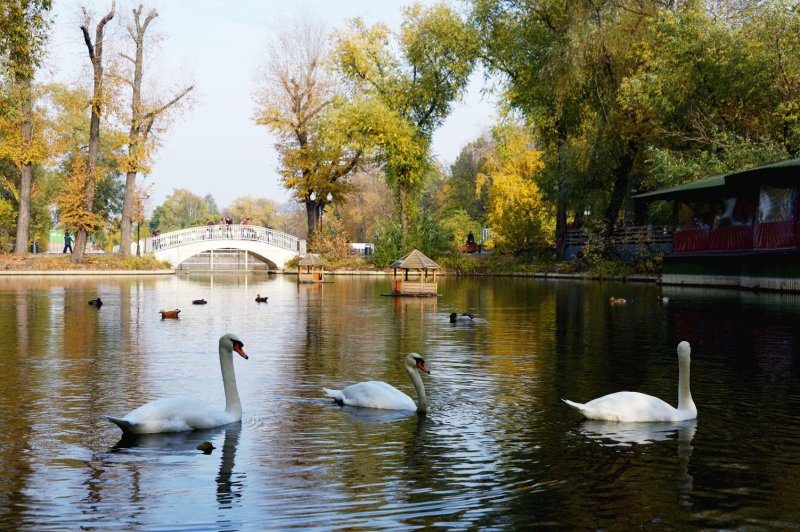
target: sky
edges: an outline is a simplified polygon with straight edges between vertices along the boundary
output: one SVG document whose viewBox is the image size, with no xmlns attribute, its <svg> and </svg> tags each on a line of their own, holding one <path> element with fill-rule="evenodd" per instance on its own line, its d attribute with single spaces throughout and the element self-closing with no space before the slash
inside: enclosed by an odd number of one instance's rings
<svg viewBox="0 0 800 532">
<path fill-rule="evenodd" d="M 145 59 L 152 67 L 145 66 L 146 83 L 152 83 L 165 94 L 175 94 L 179 88 L 194 84 L 192 108 L 176 117 L 165 135 L 144 184 L 151 189 L 150 209 L 161 204 L 175 188 L 185 188 L 200 196 L 211 194 L 222 210 L 239 196 L 267 197 L 282 204 L 291 198 L 280 182 L 277 153 L 274 149 L 275 138 L 263 127 L 254 123 L 254 94 L 257 69 L 264 61 L 266 45 L 272 32 L 299 10 L 310 13 L 323 20 L 329 29 L 341 27 L 348 18 L 361 17 L 370 24 L 381 21 L 396 29 L 401 25 L 403 7 L 411 0 L 306 0 L 301 2 L 284 0 L 143 0 L 145 14 L 154 7 L 159 13 L 146 35 L 160 33 L 159 53 Z M 97 21 L 110 9 L 111 0 L 53 0 L 54 19 L 50 41 L 52 52 L 41 74 L 70 84 L 81 77 L 90 81 L 89 59 L 80 29 L 81 5 L 87 5 L 93 14 L 92 35 Z M 433 156 L 445 164 L 452 163 L 462 148 L 492 126 L 496 112 L 493 98 L 483 94 L 483 74 L 476 72 L 462 101 L 456 102 L 449 118 L 433 135 Z M 108 28 L 122 41 L 124 31 L 118 20 L 129 15 L 139 2 L 117 0 L 117 15 Z M 422 4 L 432 4 L 435 0 L 422 0 Z"/>
</svg>

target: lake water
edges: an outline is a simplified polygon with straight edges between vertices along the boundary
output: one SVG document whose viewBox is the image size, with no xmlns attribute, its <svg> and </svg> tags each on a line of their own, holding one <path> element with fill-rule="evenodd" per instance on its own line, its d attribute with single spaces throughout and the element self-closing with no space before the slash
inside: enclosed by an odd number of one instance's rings
<svg viewBox="0 0 800 532">
<path fill-rule="evenodd" d="M 0 530 L 191 530 L 483 528 L 645 529 L 775 529 L 800 527 L 800 305 L 799 296 L 660 287 L 656 285 L 519 279 L 442 279 L 438 298 L 389 298 L 389 278 L 337 278 L 323 285 L 297 285 L 293 276 L 191 274 L 186 276 L 128 278 L 0 277 Z M 229 331 L 239 334 L 251 359 L 234 361 L 245 412 L 241 423 L 206 432 L 142 438 L 134 444 L 120 443 L 120 431 L 101 416 L 122 414 L 157 397 L 184 395 L 224 405 L 217 353 L 218 338 Z M 699 412 L 697 421 L 678 424 L 623 424 L 588 422 L 559 400 L 565 397 L 581 402 L 618 390 L 637 390 L 677 403 L 677 343 L 685 339 L 692 344 L 691 386 Z M 365 380 L 384 380 L 415 396 L 401 360 L 411 350 L 422 354 L 432 374 L 424 377 L 430 408 L 428 416 L 337 407 L 320 390 Z M 474 322 L 450 324 L 447 316 L 451 311 L 475 313 Z M 161 320 L 159 309 L 182 308 L 179 320 Z M 207 456 L 195 448 L 207 440 L 217 447 Z M 99 295 L 105 303 L 99 311 L 86 303 Z M 610 296 L 627 298 L 626 305 L 608 305 Z M 267 304 L 254 303 L 256 293 L 270 297 Z M 204 307 L 190 304 L 200 297 L 209 301 Z"/>
</svg>

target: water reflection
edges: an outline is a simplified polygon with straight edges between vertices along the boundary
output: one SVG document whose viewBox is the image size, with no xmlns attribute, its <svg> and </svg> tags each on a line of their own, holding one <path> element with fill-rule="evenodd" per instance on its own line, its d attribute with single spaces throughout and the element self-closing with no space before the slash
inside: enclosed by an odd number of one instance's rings
<svg viewBox="0 0 800 532">
<path fill-rule="evenodd" d="M 413 410 L 391 410 L 350 406 L 346 405 L 341 406 L 335 405 L 344 413 L 348 415 L 353 421 L 365 423 L 389 423 L 410 417 L 410 416 L 417 415 L 424 417 L 424 413 L 419 414 Z"/>
<path fill-rule="evenodd" d="M 693 450 L 692 441 L 697 430 L 697 419 L 674 423 L 628 423 L 588 420 L 583 421 L 579 429 L 581 433 L 589 439 L 598 441 L 607 446 L 616 446 L 629 447 L 637 445 L 646 445 L 675 440 L 677 445 L 678 469 L 675 476 L 681 506 L 689 508 L 692 504 L 690 498 L 693 488 L 693 478 L 689 473 L 689 463 Z"/>
<path fill-rule="evenodd" d="M 800 297 L 663 287 L 671 303 L 660 305 L 658 286 L 620 283 L 541 282 L 531 279 L 442 279 L 439 298 L 403 299 L 380 297 L 389 283 L 383 278 L 337 278 L 334 284 L 298 286 L 293 277 L 194 274 L 143 279 L 0 279 L 0 527 L 12 530 L 97 529 L 407 529 L 411 528 L 520 529 L 536 526 L 569 529 L 634 529 L 660 521 L 678 529 L 786 528 L 800 521 L 797 451 L 800 441 L 800 329 L 796 328 Z M 220 335 L 234 331 L 244 340 L 252 359 L 236 373 L 244 410 L 243 423 L 206 432 L 144 437 L 135 442 L 117 442 L 120 432 L 101 416 L 128 411 L 156 397 L 187 396 L 216 404 L 223 396 L 216 345 Z M 614 390 L 634 389 L 663 398 L 675 393 L 675 345 L 684 338 L 693 344 L 692 389 L 702 417 L 685 425 L 629 425 L 583 422 L 560 401 L 560 397 L 597 397 Z M 434 373 L 425 382 L 431 404 L 429 415 L 334 406 L 320 390 L 376 378 L 413 394 L 401 361 L 410 351 L 421 353 Z M 448 323 L 449 312 L 469 311 L 485 320 L 462 326 Z M 183 308 L 180 321 L 161 322 L 158 308 Z M 208 457 L 195 448 L 203 440 L 218 447 Z M 628 305 L 610 307 L 608 296 L 626 297 Z M 86 303 L 99 295 L 105 303 L 99 311 Z M 256 305 L 254 294 L 270 295 L 269 304 Z M 742 422 L 741 411 L 760 413 Z M 199 296 L 209 305 L 190 305 Z"/>
<path fill-rule="evenodd" d="M 676 423 L 668 422 L 638 423 L 628 423 L 608 421 L 586 420 L 581 423 L 580 430 L 584 435 L 591 439 L 604 441 L 609 440 L 612 445 L 629 446 L 635 444 L 644 445 L 660 441 L 671 440 L 677 433 L 679 438 L 683 435 L 691 440 L 696 430 L 697 419 Z"/>
<path fill-rule="evenodd" d="M 147 497 L 142 495 L 142 485 L 149 483 L 144 478 L 147 471 L 152 472 L 153 462 L 169 465 L 177 457 L 183 456 L 181 463 L 190 467 L 190 460 L 204 453 L 197 448 L 201 443 L 210 442 L 214 445 L 211 456 L 219 456 L 219 465 L 214 479 L 217 508 L 220 512 L 217 519 L 217 525 L 224 529 L 235 529 L 241 526 L 241 521 L 230 519 L 235 515 L 230 512 L 240 506 L 244 493 L 246 473 L 236 471 L 236 455 L 242 428 L 241 421 L 221 427 L 188 432 L 133 435 L 125 435 L 110 449 L 110 453 L 122 453 L 136 459 L 127 461 L 127 468 L 132 480 L 132 500 L 139 500 Z M 202 491 L 204 487 L 200 484 L 194 484 L 191 489 Z"/>
</svg>

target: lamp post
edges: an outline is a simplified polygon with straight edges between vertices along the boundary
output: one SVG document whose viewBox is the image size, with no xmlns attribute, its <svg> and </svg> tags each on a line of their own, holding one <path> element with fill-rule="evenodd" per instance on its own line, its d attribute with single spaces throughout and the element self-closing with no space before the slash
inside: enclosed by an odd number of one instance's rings
<svg viewBox="0 0 800 532">
<path fill-rule="evenodd" d="M 320 231 L 322 227 L 322 217 L 325 211 L 324 204 L 321 200 L 316 206 L 318 218 L 317 222 Z M 309 195 L 309 200 L 312 202 L 316 202 L 318 196 L 316 192 L 312 190 Z M 333 195 L 330 191 L 325 197 L 326 203 L 331 203 L 333 199 Z"/>
<path fill-rule="evenodd" d="M 141 257 L 140 246 L 140 229 L 141 221 L 137 221 L 137 240 L 136 253 L 137 257 Z"/>
</svg>

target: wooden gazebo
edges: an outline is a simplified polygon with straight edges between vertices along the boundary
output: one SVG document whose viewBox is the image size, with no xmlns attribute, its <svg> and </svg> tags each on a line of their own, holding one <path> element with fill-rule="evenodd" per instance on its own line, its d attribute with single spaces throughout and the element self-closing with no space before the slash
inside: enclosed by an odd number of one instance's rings
<svg viewBox="0 0 800 532">
<path fill-rule="evenodd" d="M 325 262 L 317 255 L 309 252 L 298 264 L 298 282 L 302 283 L 303 282 L 313 283 L 324 282 L 324 272 Z"/>
<path fill-rule="evenodd" d="M 430 296 L 437 296 L 436 270 L 440 268 L 435 262 L 419 251 L 415 249 L 389 266 L 394 270 L 391 295 Z"/>
</svg>

